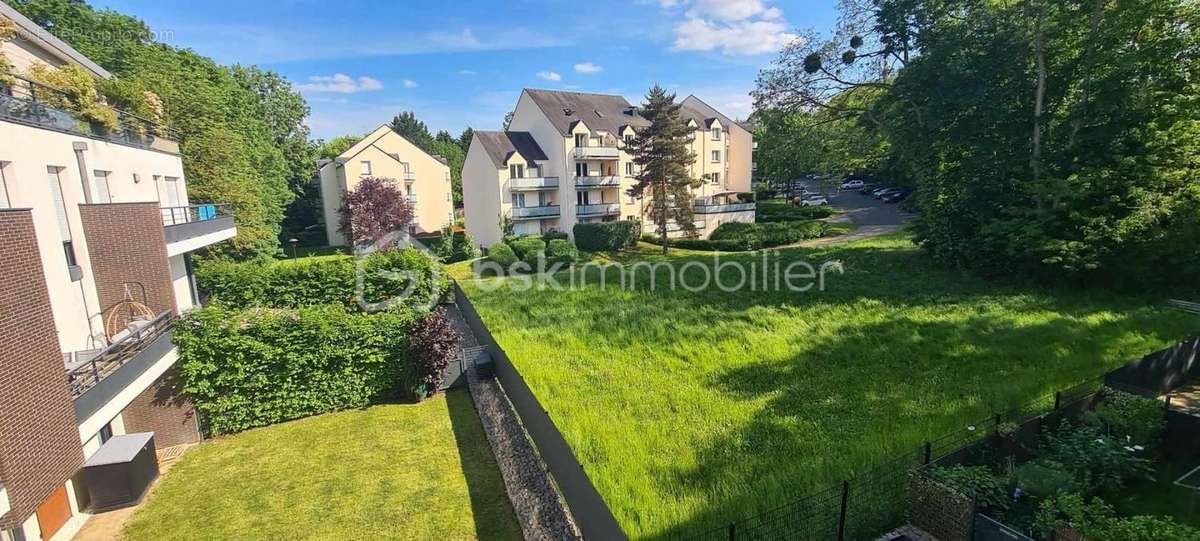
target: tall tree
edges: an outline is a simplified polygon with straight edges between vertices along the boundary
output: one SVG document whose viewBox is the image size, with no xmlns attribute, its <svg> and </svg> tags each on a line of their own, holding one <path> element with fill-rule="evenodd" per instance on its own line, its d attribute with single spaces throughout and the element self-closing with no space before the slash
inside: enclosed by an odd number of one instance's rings
<svg viewBox="0 0 1200 541">
<path fill-rule="evenodd" d="M 668 252 L 667 234 L 669 221 L 673 221 L 690 237 L 696 236 L 692 203 L 692 189 L 701 186 L 701 180 L 690 177 L 690 168 L 697 156 L 690 150 L 689 139 L 691 131 L 680 114 L 681 104 L 676 103 L 674 96 L 655 84 L 646 96 L 646 100 L 639 111 L 650 122 L 649 126 L 639 131 L 627 148 L 639 170 L 634 183 L 627 191 L 630 196 L 650 199 L 648 214 L 651 222 L 657 224 L 664 254 Z"/>
<path fill-rule="evenodd" d="M 363 139 L 363 136 L 349 135 L 341 135 L 333 138 L 327 141 L 319 140 L 316 144 L 317 157 L 320 159 L 333 159 L 346 151 Z"/>
<path fill-rule="evenodd" d="M 391 123 L 391 129 L 411 142 L 418 147 L 427 152 L 431 152 L 432 146 L 434 139 L 425 123 L 416 118 L 415 114 L 410 111 L 405 111 L 395 116 Z"/>
<path fill-rule="evenodd" d="M 473 129 L 471 127 L 467 127 L 460 135 L 458 138 L 458 143 L 464 154 L 468 152 L 471 141 L 473 139 L 474 133 Z"/>
</svg>

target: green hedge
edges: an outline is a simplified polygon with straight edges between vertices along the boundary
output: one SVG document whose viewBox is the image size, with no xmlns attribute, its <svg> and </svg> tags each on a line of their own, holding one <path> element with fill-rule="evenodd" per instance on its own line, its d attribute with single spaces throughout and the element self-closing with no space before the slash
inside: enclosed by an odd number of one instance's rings
<svg viewBox="0 0 1200 541">
<path fill-rule="evenodd" d="M 394 311 L 371 314 L 352 313 L 339 305 L 301 307 L 293 310 L 259 308 L 243 311 L 214 306 L 191 311 L 175 326 L 174 339 L 180 351 L 180 367 L 187 392 L 194 401 L 207 429 L 214 434 L 225 434 L 317 414 L 366 405 L 376 399 L 411 395 L 415 383 L 407 350 L 407 335 L 414 322 L 414 311 Z"/>
<path fill-rule="evenodd" d="M 669 239 L 669 246 L 684 249 L 702 251 L 711 251 L 734 252 L 748 251 L 758 249 L 752 245 L 742 241 L 731 240 L 723 241 L 718 241 L 699 239 L 675 238 L 677 239 Z M 652 234 L 647 233 L 642 236 L 643 241 L 661 246 L 663 241 L 658 237 Z"/>
<path fill-rule="evenodd" d="M 489 250 L 489 258 L 494 262 L 498 264 L 505 269 L 509 268 L 518 261 L 516 254 L 510 246 L 504 242 L 500 242 L 493 245 Z"/>
<path fill-rule="evenodd" d="M 749 251 L 790 244 L 804 240 L 822 237 L 830 232 L 831 225 L 820 221 L 808 221 L 810 222 L 752 223 L 729 222 L 722 224 L 711 234 L 709 239 L 669 239 L 669 246 L 686 249 L 705 251 Z M 661 239 L 651 234 L 645 234 L 641 239 L 652 244 L 662 245 Z"/>
<path fill-rule="evenodd" d="M 800 207 L 793 205 L 785 199 L 770 199 L 766 200 L 759 200 L 756 204 L 756 223 L 803 221 L 824 218 L 831 216 L 837 212 L 829 205 Z"/>
<path fill-rule="evenodd" d="M 570 263 L 578 259 L 578 251 L 576 246 L 570 241 L 566 239 L 555 239 L 548 242 L 547 257 L 553 262 Z"/>
<path fill-rule="evenodd" d="M 622 219 L 621 221 L 576 224 L 573 229 L 576 245 L 579 249 L 587 251 L 616 251 L 625 249 L 633 245 L 639 237 L 639 223 Z"/>
<path fill-rule="evenodd" d="M 207 296 L 209 304 L 219 304 L 229 307 L 294 307 L 324 304 L 337 304 L 357 308 L 356 278 L 359 262 L 352 256 L 328 256 L 287 260 L 266 264 L 248 262 L 208 261 L 196 268 L 196 279 L 200 292 Z M 364 298 L 370 302 L 378 302 L 403 293 L 410 286 L 411 276 L 415 276 L 417 281 L 409 305 L 424 304 L 441 296 L 449 287 L 448 278 L 437 262 L 423 252 L 411 249 L 390 250 L 369 255 L 362 260 Z"/>
<path fill-rule="evenodd" d="M 527 237 L 518 239 L 508 243 L 518 258 L 522 260 L 527 260 L 533 254 L 545 251 L 547 243 L 539 237 Z"/>
</svg>

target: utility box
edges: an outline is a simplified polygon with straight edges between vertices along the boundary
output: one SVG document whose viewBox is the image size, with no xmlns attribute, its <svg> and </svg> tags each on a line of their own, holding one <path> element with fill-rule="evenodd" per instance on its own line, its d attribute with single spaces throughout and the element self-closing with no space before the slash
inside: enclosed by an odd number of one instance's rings
<svg viewBox="0 0 1200 541">
<path fill-rule="evenodd" d="M 137 504 L 159 473 L 155 446 L 152 432 L 114 436 L 102 445 L 100 449 L 87 460 L 83 468 L 83 478 L 88 490 L 93 512 L 102 512 Z"/>
</svg>

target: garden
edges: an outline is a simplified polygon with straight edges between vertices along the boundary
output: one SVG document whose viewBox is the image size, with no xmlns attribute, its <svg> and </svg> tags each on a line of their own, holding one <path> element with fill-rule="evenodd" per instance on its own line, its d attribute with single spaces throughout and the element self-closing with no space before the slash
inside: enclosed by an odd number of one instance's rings
<svg viewBox="0 0 1200 541">
<path fill-rule="evenodd" d="M 988 281 L 929 261 L 904 233 L 817 248 L 788 248 L 769 253 L 720 254 L 721 262 L 753 263 L 768 255 L 781 263 L 838 261 L 844 273 L 831 275 L 822 291 L 689 291 L 647 287 L 652 275 L 636 275 L 631 287 L 601 287 L 598 273 L 575 270 L 577 288 L 512 291 L 504 286 L 512 276 L 459 281 L 505 351 L 548 412 L 626 533 L 634 538 L 668 538 L 709 530 L 781 505 L 856 475 L 981 417 L 1102 374 L 1113 367 L 1196 333 L 1200 318 L 1167 309 L 1158 297 L 1074 288 Z M 667 273 L 688 276 L 729 273 L 711 255 L 679 249 L 665 256 L 647 248 L 603 255 L 609 261 L 627 265 L 650 260 L 660 284 Z M 450 266 L 454 276 L 470 276 L 469 263 Z"/>
</svg>

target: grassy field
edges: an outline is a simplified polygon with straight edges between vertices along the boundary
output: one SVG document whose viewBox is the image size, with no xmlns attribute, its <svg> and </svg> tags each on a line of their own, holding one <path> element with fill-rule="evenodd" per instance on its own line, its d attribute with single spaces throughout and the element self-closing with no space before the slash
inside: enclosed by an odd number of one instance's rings
<svg viewBox="0 0 1200 541">
<path fill-rule="evenodd" d="M 1200 318 L 1162 308 L 1162 299 L 1119 296 L 1104 291 L 1040 289 L 991 283 L 928 263 L 903 234 L 840 245 L 779 251 L 783 260 L 842 261 L 846 273 L 830 276 L 824 293 L 667 291 L 660 271 L 658 290 L 649 290 L 645 272 L 632 290 L 591 285 L 566 291 L 513 292 L 503 285 L 520 277 L 462 281 L 464 289 L 561 430 L 627 533 L 636 538 L 655 538 L 717 526 L 779 504 L 846 477 L 972 421 L 1086 379 L 1200 330 Z M 616 262 L 664 261 L 693 275 L 713 265 L 712 255 L 679 251 L 664 259 L 643 248 L 641 253 L 615 256 Z M 722 254 L 722 261 L 758 261 L 763 256 Z"/>
<path fill-rule="evenodd" d="M 518 539 L 522 538 L 484 433 L 466 391 L 455 391 L 416 405 L 381 405 L 359 410 L 334 413 L 250 431 L 205 443 L 188 453 L 168 472 L 124 531 L 127 541 L 236 539 L 243 540 L 308 539 L 389 539 L 422 540 Z"/>
</svg>

